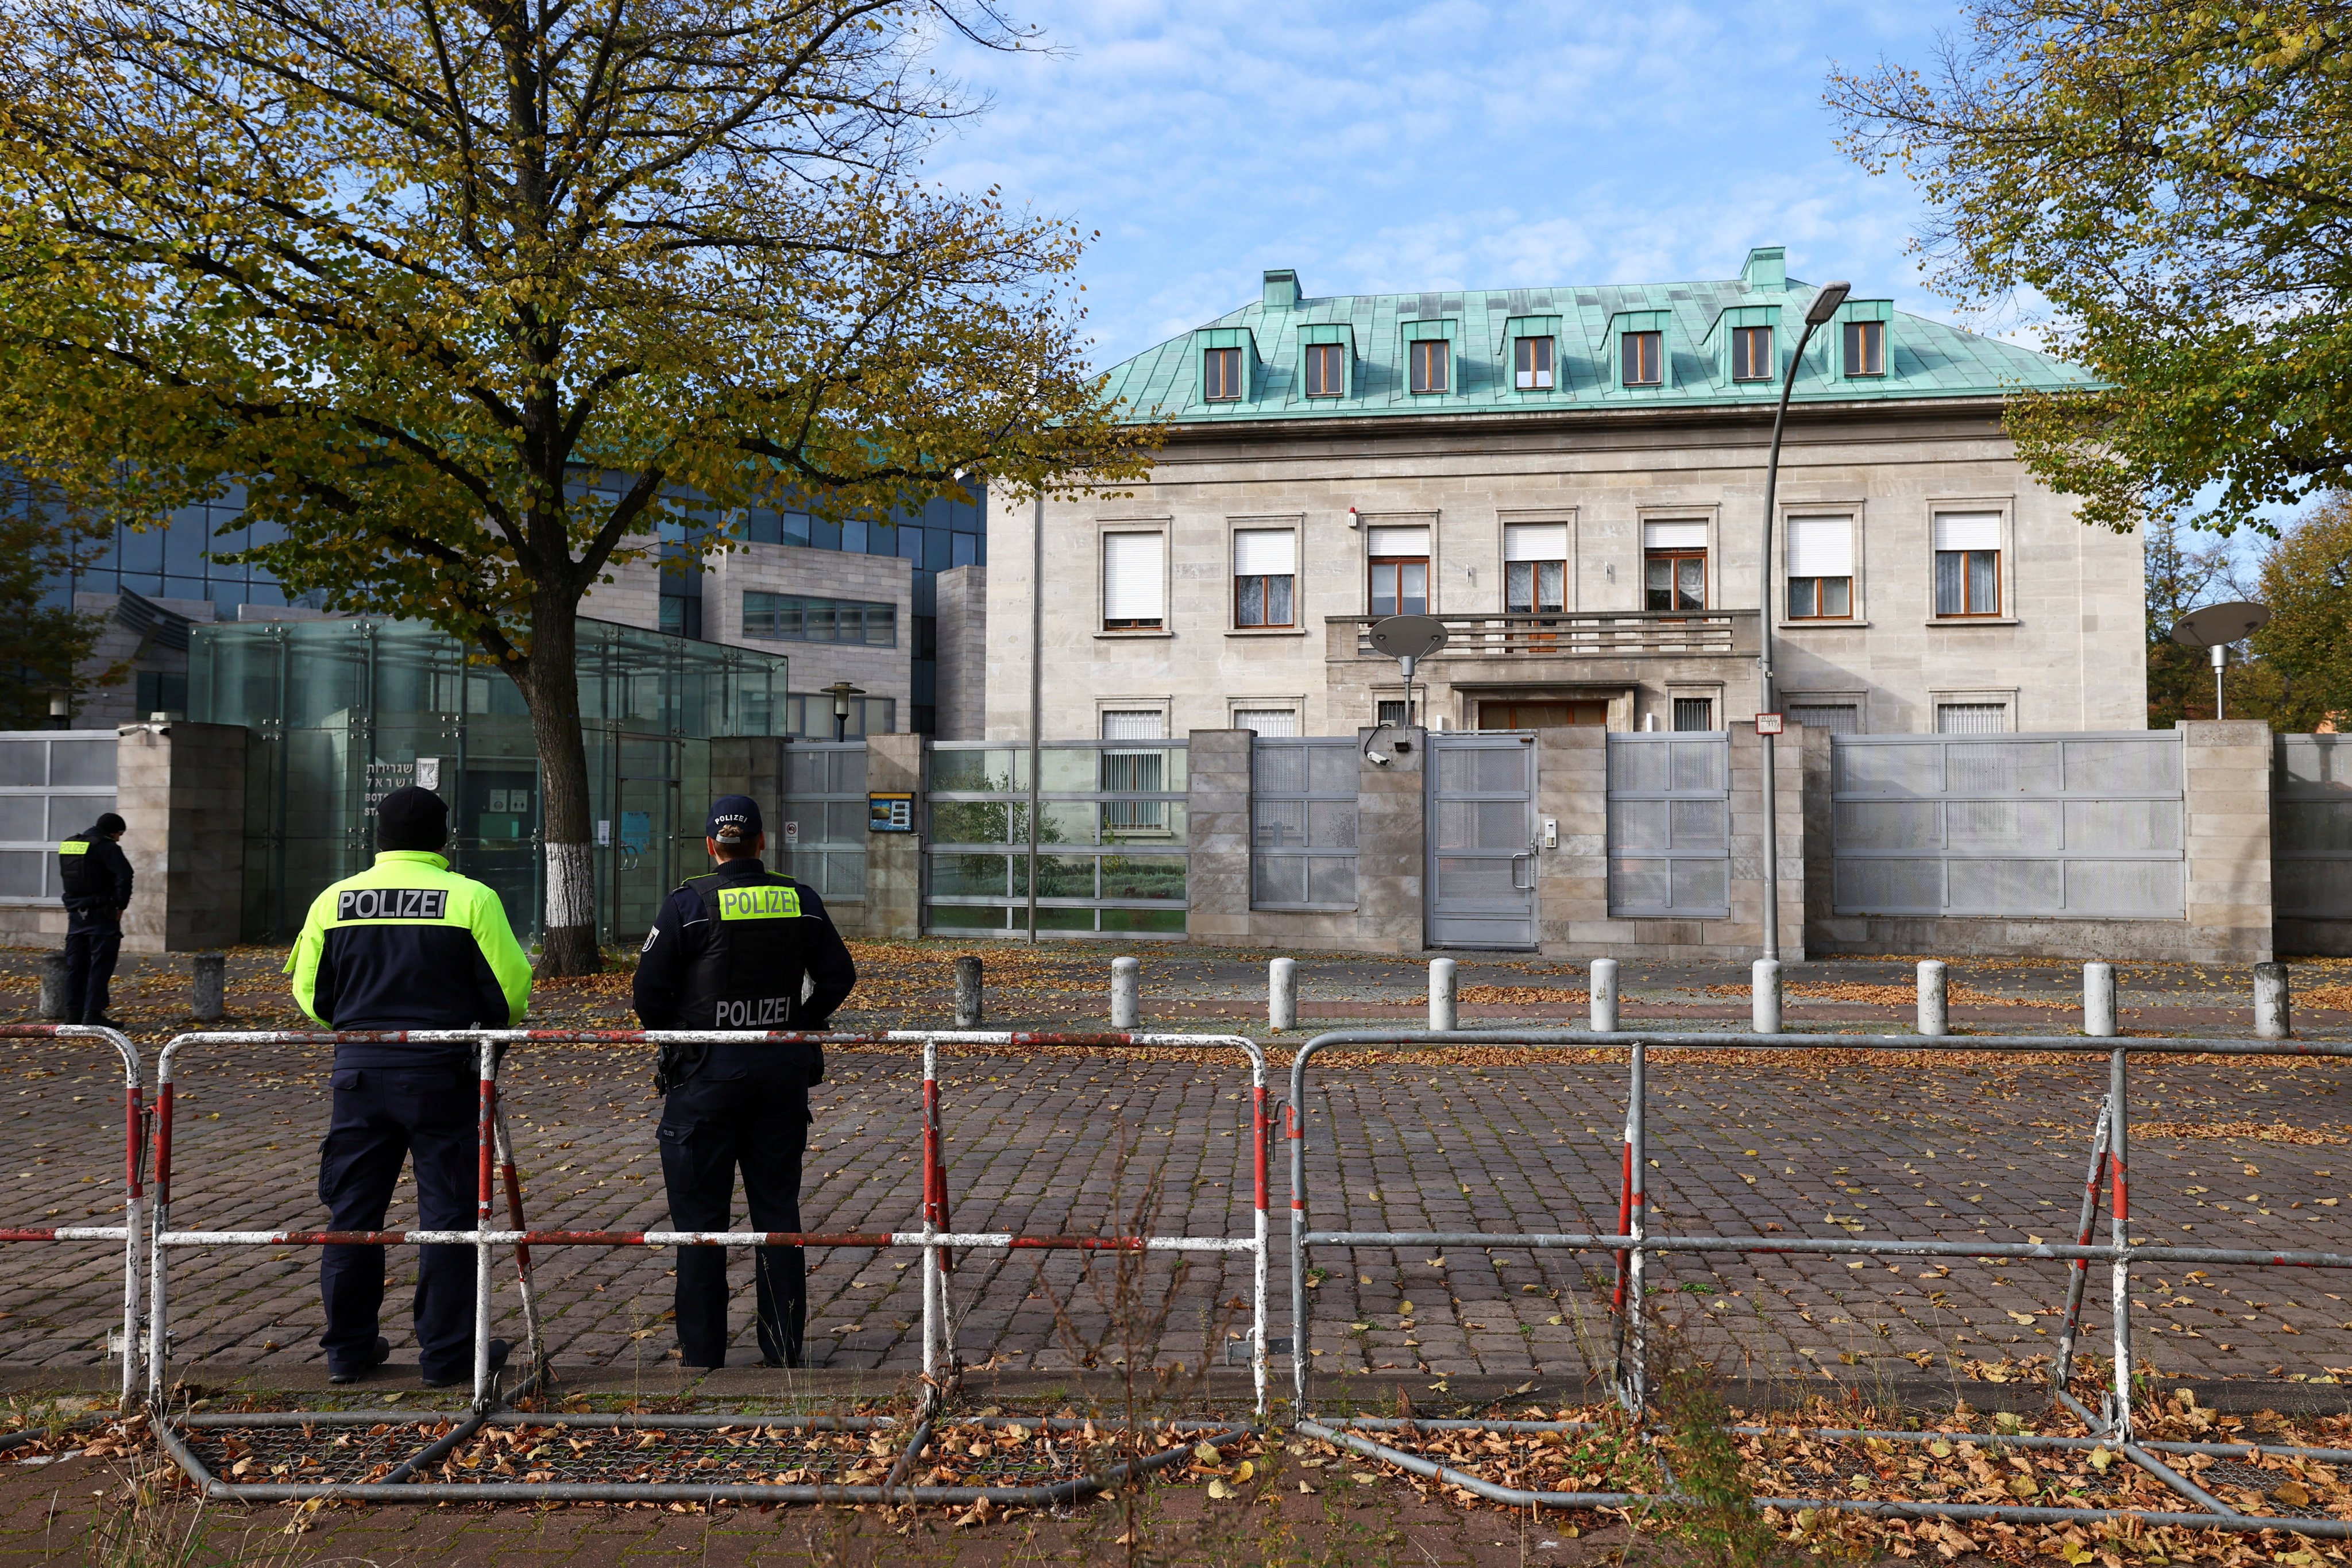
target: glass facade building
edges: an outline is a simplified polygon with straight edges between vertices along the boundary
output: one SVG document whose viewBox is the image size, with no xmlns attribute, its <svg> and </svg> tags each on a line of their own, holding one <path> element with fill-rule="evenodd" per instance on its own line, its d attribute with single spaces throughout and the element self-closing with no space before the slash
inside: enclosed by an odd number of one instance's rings
<svg viewBox="0 0 2352 1568">
<path fill-rule="evenodd" d="M 539 929 L 544 857 L 540 772 L 527 713 L 513 683 L 497 668 L 468 659 L 457 641 L 421 623 L 362 618 L 199 625 L 191 632 L 188 715 L 192 721 L 245 726 L 249 731 L 242 934 L 247 942 L 290 941 L 318 890 L 372 862 L 374 803 L 394 787 L 422 782 L 450 802 L 452 866 L 498 889 L 518 933 L 529 942 Z M 584 619 L 579 632 L 579 686 L 588 757 L 600 941 L 631 941 L 648 929 L 662 898 L 701 862 L 701 828 L 709 792 L 709 740 L 783 733 L 788 687 L 786 658 Z"/>
</svg>

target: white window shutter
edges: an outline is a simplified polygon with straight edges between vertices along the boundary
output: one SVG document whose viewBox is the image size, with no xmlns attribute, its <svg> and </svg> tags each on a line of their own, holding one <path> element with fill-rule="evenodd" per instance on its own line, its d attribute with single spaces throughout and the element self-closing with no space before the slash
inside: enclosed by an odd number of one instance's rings
<svg viewBox="0 0 2352 1568">
<path fill-rule="evenodd" d="M 1377 557 L 1427 557 L 1430 553 L 1431 530 L 1425 526 L 1374 526 L 1368 530 L 1368 554 Z"/>
<path fill-rule="evenodd" d="M 2000 547 L 2000 514 L 1997 512 L 1940 512 L 1936 515 L 1934 525 L 1935 549 L 1938 551 L 1998 551 Z"/>
<path fill-rule="evenodd" d="M 1289 529 L 1239 529 L 1234 533 L 1234 574 L 1244 576 L 1296 574 L 1296 531 Z"/>
<path fill-rule="evenodd" d="M 1853 529 L 1851 520 L 1843 516 L 1792 517 L 1788 520 L 1788 574 L 1795 577 L 1850 577 L 1853 575 Z"/>
<path fill-rule="evenodd" d="M 1297 714 L 1294 709 L 1275 710 L 1237 710 L 1234 716 L 1234 728 L 1252 730 L 1261 737 L 1296 737 L 1299 733 Z"/>
<path fill-rule="evenodd" d="M 1512 562 L 1565 561 L 1568 555 L 1567 525 L 1563 523 L 1549 524 L 1507 524 L 1505 530 L 1505 560 Z"/>
<path fill-rule="evenodd" d="M 1707 525 L 1703 520 L 1645 522 L 1643 526 L 1643 541 L 1645 548 L 1705 548 L 1707 542 Z"/>
<path fill-rule="evenodd" d="M 1108 533 L 1104 535 L 1104 617 L 1115 621 L 1155 621 L 1164 617 L 1163 533 Z"/>
<path fill-rule="evenodd" d="M 1166 733 L 1165 715 L 1159 710 L 1104 710 L 1100 717 L 1102 740 L 1164 740 Z"/>
</svg>

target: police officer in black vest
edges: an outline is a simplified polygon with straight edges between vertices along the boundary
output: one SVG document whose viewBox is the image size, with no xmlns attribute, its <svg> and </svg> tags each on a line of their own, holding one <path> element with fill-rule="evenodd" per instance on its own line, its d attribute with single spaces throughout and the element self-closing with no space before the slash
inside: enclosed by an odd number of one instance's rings
<svg viewBox="0 0 2352 1568">
<path fill-rule="evenodd" d="M 119 843 L 127 826 L 122 817 L 111 812 L 102 814 L 88 830 L 67 838 L 58 846 L 59 886 L 68 920 L 64 947 L 67 966 L 66 1022 L 78 1025 L 120 1026 L 107 1016 L 110 981 L 122 942 L 121 919 L 131 897 L 133 871 Z"/>
<path fill-rule="evenodd" d="M 821 1030 L 856 982 L 852 959 L 814 890 L 762 867 L 764 839 L 759 805 L 747 796 L 729 795 L 713 803 L 705 839 L 718 869 L 686 881 L 667 901 L 641 952 L 634 986 L 635 1010 L 648 1030 Z M 802 1163 L 810 1120 L 808 1089 L 824 1079 L 821 1047 L 749 1041 L 664 1048 L 656 1084 L 667 1096 L 658 1135 L 672 1226 L 685 1231 L 729 1229 L 735 1173 L 740 1165 L 752 1229 L 797 1232 Z M 682 1360 L 690 1368 L 722 1366 L 729 1340 L 725 1248 L 687 1247 L 679 1250 L 674 1306 Z M 761 1247 L 755 1253 L 757 1331 L 763 1365 L 802 1366 L 806 1303 L 803 1255 L 798 1247 Z"/>
</svg>

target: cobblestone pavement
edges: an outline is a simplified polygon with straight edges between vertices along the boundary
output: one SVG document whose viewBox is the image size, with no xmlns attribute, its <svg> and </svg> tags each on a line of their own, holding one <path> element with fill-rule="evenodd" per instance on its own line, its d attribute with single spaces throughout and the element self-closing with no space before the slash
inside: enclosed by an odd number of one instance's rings
<svg viewBox="0 0 2352 1568">
<path fill-rule="evenodd" d="M 1695 1059 L 1652 1057 L 1650 1189 L 1658 1229 L 2057 1239 L 2073 1222 L 2105 1063 L 2095 1058 L 1864 1058 L 1847 1053 Z M 1307 1110 L 1316 1224 L 1356 1228 L 1609 1230 L 1614 1221 L 1623 1065 L 1484 1050 L 1318 1061 Z M 957 1226 L 1059 1233 L 1125 1227 L 1246 1235 L 1249 1184 L 1246 1076 L 1236 1057 L 1139 1060 L 1046 1052 L 950 1057 L 942 1069 Z M 1825 1366 L 1906 1375 L 1955 1363 L 2010 1377 L 2052 1345 L 2063 1268 L 1765 1258 L 1656 1264 L 1659 1304 L 1727 1373 L 1786 1375 Z M 2336 1063 L 2144 1059 L 2133 1067 L 2136 1230 L 2155 1241 L 2351 1249 L 2352 1140 Z M 1601 1258 L 1373 1248 L 1318 1254 L 1311 1297 L 1318 1372 L 1584 1377 L 1610 1360 Z M 973 1253 L 954 1276 L 966 1354 L 1013 1370 L 1213 1359 L 1246 1322 L 1247 1263 Z M 207 1228 L 311 1226 L 325 1058 L 295 1047 L 184 1054 L 175 1226 Z M 509 1098 L 534 1225 L 642 1229 L 664 1222 L 646 1053 L 633 1047 L 534 1047 L 509 1063 Z M 2137 1274 L 2141 1352 L 2166 1373 L 2260 1378 L 2352 1378 L 2352 1279 L 2246 1269 L 2181 1273 L 2151 1264 Z M 0 1224 L 102 1223 L 117 1195 L 121 1116 L 115 1081 L 86 1047 L 34 1042 L 0 1054 Z M 817 1105 L 803 1216 L 811 1227 L 886 1229 L 918 1216 L 918 1065 L 908 1054 L 835 1050 Z M 179 1356 L 215 1366 L 300 1366 L 317 1361 L 316 1258 L 305 1248 L 182 1251 L 173 1271 Z M 557 1361 L 613 1370 L 657 1367 L 670 1353 L 668 1254 L 565 1247 L 538 1254 Z M 119 1310 L 120 1265 L 95 1247 L 13 1246 L 0 1284 L 0 1367 L 95 1368 Z M 919 1312 L 913 1256 L 839 1248 L 812 1255 L 812 1345 L 821 1366 L 910 1370 Z M 1108 957 L 990 953 L 1001 1008 L 1055 1022 L 1056 991 L 1087 1004 Z M 2152 967 L 2126 997 L 2137 1026 L 2185 1026 L 2166 1014 L 2240 1014 L 2239 975 Z M 923 991 L 959 948 L 931 943 L 866 956 L 873 1005 L 845 1027 L 946 1010 Z M 1257 962 L 1148 954 L 1148 976 L 1237 1013 Z M 126 976 L 119 1009 L 152 1040 L 181 1023 L 185 977 L 160 963 Z M 619 1024 L 625 976 L 543 989 L 534 1021 Z M 1399 961 L 1306 964 L 1308 994 L 1402 990 L 1420 971 Z M 273 953 L 236 954 L 231 1007 L 248 1023 L 285 1024 Z M 1980 970 L 1986 994 L 2062 998 L 2066 970 L 2026 964 Z M 1644 986 L 1709 1005 L 1736 970 L 1651 975 Z M 28 1017 L 33 954 L 0 964 L 0 1007 Z M 1817 984 L 1885 987 L 1905 969 L 1809 964 Z M 1515 963 L 1477 984 L 1567 986 L 1575 973 Z M 399 1284 L 385 1314 L 397 1362 L 413 1360 Z M 1286 1265 L 1277 1246 L 1275 1331 L 1286 1331 Z M 513 1291 L 500 1290 L 501 1332 L 514 1332 Z M 1276 1241 L 1287 1229 L 1277 1163 Z M 2095 1288 L 2091 1344 L 2106 1331 Z"/>
</svg>

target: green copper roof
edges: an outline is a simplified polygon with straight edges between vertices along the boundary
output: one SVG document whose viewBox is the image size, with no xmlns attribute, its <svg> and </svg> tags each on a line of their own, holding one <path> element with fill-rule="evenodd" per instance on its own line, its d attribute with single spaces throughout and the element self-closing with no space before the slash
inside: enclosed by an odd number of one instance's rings
<svg viewBox="0 0 2352 1568">
<path fill-rule="evenodd" d="M 1192 422 L 1769 404 L 1816 287 L 1787 277 L 1779 247 L 1760 247 L 1750 255 L 1742 279 L 1719 281 L 1306 298 L 1287 268 L 1266 273 L 1262 299 L 1112 367 L 1108 387 L 1140 416 Z M 1886 300 L 1850 299 L 1810 342 L 1791 395 L 1800 402 L 1993 395 L 2095 385 L 2089 373 L 2050 357 L 1893 309 Z M 1664 332 L 1664 377 L 1658 385 L 1622 384 L 1621 335 L 1638 330 Z M 1514 338 L 1549 337 L 1554 342 L 1552 389 L 1519 390 L 1514 383 Z M 1737 328 L 1773 331 L 1770 380 L 1734 380 L 1731 339 Z M 1884 332 L 1884 374 L 1847 374 L 1847 321 L 1878 321 Z M 1203 354 L 1213 349 L 1239 349 L 1241 398 L 1213 403 L 1203 400 Z M 1409 343 L 1447 340 L 1445 392 L 1409 391 Z M 1344 395 L 1307 397 L 1306 359 L 1310 345 L 1339 344 Z"/>
</svg>

